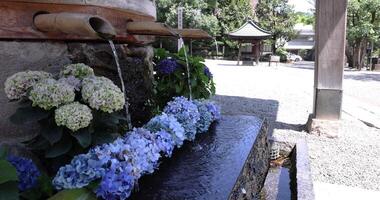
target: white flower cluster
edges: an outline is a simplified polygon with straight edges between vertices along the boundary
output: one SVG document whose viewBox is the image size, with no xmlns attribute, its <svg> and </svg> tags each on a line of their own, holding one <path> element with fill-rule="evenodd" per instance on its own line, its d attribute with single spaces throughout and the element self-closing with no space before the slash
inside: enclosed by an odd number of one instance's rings
<svg viewBox="0 0 380 200">
<path fill-rule="evenodd" d="M 66 83 L 60 82 L 54 79 L 46 79 L 41 81 L 34 85 L 30 93 L 29 98 L 33 103 L 33 106 L 37 106 L 46 110 L 50 110 L 52 108 L 56 107 L 73 102 L 75 98 L 74 88 Z"/>
<path fill-rule="evenodd" d="M 92 68 L 82 63 L 79 63 L 75 64 L 71 64 L 66 66 L 62 69 L 60 73 L 60 77 L 65 77 L 74 76 L 75 78 L 82 79 L 89 76 L 93 76 L 94 74 L 94 72 Z"/>
<path fill-rule="evenodd" d="M 55 120 L 57 125 L 60 126 L 64 126 L 74 132 L 82 128 L 85 128 L 89 126 L 93 118 L 91 110 L 88 106 L 81 104 L 78 102 L 74 102 L 60 107 L 56 110 L 55 111 Z"/>
<path fill-rule="evenodd" d="M 27 91 L 35 84 L 39 81 L 47 78 L 51 78 L 52 74 L 46 72 L 40 71 L 26 71 L 22 72 L 19 72 L 7 78 L 4 85 L 5 85 L 5 92 L 7 96 L 10 100 L 16 100 L 21 98 L 22 97 L 27 95 Z"/>
<path fill-rule="evenodd" d="M 125 104 L 125 100 L 123 92 L 109 79 L 104 77 L 91 76 L 83 79 L 82 86 L 82 96 L 83 100 L 89 104 L 91 108 L 103 111 L 104 112 L 111 113 L 122 109 Z"/>
</svg>

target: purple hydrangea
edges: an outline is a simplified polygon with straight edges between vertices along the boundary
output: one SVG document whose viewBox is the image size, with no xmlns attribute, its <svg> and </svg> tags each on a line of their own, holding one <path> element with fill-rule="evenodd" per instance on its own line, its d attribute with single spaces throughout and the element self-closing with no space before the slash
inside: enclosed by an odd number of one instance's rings
<svg viewBox="0 0 380 200">
<path fill-rule="evenodd" d="M 162 113 L 162 114 L 155 117 L 150 120 L 144 127 L 152 132 L 155 132 L 164 131 L 170 134 L 177 147 L 178 147 L 182 146 L 183 142 L 186 138 L 185 137 L 185 131 L 183 127 L 182 126 L 173 115 L 169 115 L 165 113 Z"/>
<path fill-rule="evenodd" d="M 210 79 L 214 78 L 213 77 L 213 75 L 210 70 L 206 65 L 204 69 L 204 74 Z"/>
<path fill-rule="evenodd" d="M 31 159 L 15 156 L 10 155 L 7 160 L 16 168 L 18 179 L 19 180 L 18 187 L 20 191 L 25 191 L 29 189 L 31 189 L 37 186 L 39 177 L 41 176 L 41 173 Z"/>
<path fill-rule="evenodd" d="M 128 162 L 123 162 L 122 165 L 113 165 L 109 171 L 104 175 L 97 190 L 96 191 L 96 195 L 104 199 L 111 200 L 127 199 L 130 195 L 134 186 L 135 180 L 136 180 L 134 176 L 132 176 L 132 167 Z"/>
<path fill-rule="evenodd" d="M 200 114 L 199 114 L 197 106 L 191 101 L 184 97 L 175 97 L 172 102 L 171 100 L 164 109 L 165 113 L 173 115 L 178 121 L 180 123 L 181 123 L 185 131 L 185 135 L 187 139 L 191 141 L 195 139 L 195 137 L 197 129 L 197 123 L 199 119 L 200 121 Z"/>
<path fill-rule="evenodd" d="M 159 73 L 168 75 L 171 74 L 179 68 L 180 66 L 176 60 L 174 59 L 168 58 L 170 59 L 165 59 L 159 62 L 156 67 Z"/>
</svg>

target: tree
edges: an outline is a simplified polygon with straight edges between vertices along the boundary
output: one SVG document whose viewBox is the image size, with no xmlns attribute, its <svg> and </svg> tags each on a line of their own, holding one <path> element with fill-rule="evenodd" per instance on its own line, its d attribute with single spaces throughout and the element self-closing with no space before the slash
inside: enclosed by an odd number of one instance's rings
<svg viewBox="0 0 380 200">
<path fill-rule="evenodd" d="M 349 63 L 350 67 L 360 69 L 364 66 L 365 62 L 365 58 L 369 44 L 378 42 L 380 38 L 380 0 L 349 0 L 348 10 L 347 31 L 348 47 L 346 53 Z"/>
<path fill-rule="evenodd" d="M 256 16 L 259 22 L 260 26 L 272 32 L 273 37 L 272 38 L 272 51 L 275 53 L 277 49 L 284 46 L 286 42 L 292 39 L 296 36 L 296 32 L 294 28 L 296 21 L 295 15 L 293 7 L 288 4 L 288 0 L 261 0 L 256 9 Z"/>
</svg>

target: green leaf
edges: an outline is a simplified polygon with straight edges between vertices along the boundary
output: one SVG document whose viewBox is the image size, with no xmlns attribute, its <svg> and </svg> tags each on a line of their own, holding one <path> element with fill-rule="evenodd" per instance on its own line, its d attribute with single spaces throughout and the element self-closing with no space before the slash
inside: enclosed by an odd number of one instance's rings
<svg viewBox="0 0 380 200">
<path fill-rule="evenodd" d="M 6 159 L 7 153 L 7 149 L 2 146 L 0 146 L 0 160 L 5 159 Z"/>
<path fill-rule="evenodd" d="M 96 200 L 96 198 L 94 194 L 90 191 L 84 188 L 82 188 L 80 189 L 64 190 L 57 193 L 57 194 L 47 200 Z"/>
<path fill-rule="evenodd" d="M 89 128 L 83 128 L 85 129 L 80 129 L 79 131 L 72 133 L 72 136 L 75 137 L 79 144 L 84 148 L 86 148 L 90 146 L 91 144 L 92 136 L 88 129 Z"/>
<path fill-rule="evenodd" d="M 53 185 L 52 187 L 52 182 L 51 178 L 50 178 L 45 174 L 44 173 L 39 177 L 40 189 L 42 193 L 47 195 L 50 196 L 53 194 L 54 190 Z"/>
<path fill-rule="evenodd" d="M 63 155 L 68 152 L 69 152 L 72 146 L 73 145 L 71 139 L 67 137 L 63 137 L 59 142 L 55 144 L 45 152 L 45 157 L 48 158 L 54 158 Z"/>
<path fill-rule="evenodd" d="M 56 126 L 54 123 L 49 123 L 49 125 L 43 126 L 41 131 L 41 135 L 52 145 L 56 143 L 62 138 L 63 132 L 63 128 L 61 127 Z"/>
<path fill-rule="evenodd" d="M 17 200 L 19 199 L 18 188 L 18 183 L 15 181 L 11 181 L 9 182 L 5 182 L 7 183 L 0 184 L 0 200 Z"/>
<path fill-rule="evenodd" d="M 21 107 L 17 109 L 15 113 L 11 116 L 10 117 L 10 121 L 15 124 L 19 125 L 27 123 L 27 122 L 31 122 L 38 121 L 47 117 L 50 113 L 47 111 L 41 109 L 28 106 L 29 107 Z"/>
<path fill-rule="evenodd" d="M 10 181 L 18 181 L 17 173 L 16 168 L 7 161 L 5 160 L 0 160 L 0 184 Z"/>
</svg>

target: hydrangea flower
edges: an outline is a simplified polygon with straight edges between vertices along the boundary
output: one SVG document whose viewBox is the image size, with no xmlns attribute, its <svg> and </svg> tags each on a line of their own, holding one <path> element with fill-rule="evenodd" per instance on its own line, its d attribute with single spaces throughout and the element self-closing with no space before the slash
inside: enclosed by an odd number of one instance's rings
<svg viewBox="0 0 380 200">
<path fill-rule="evenodd" d="M 200 119 L 197 124 L 197 130 L 199 133 L 203 133 L 208 131 L 210 126 L 214 120 L 214 118 L 212 114 L 205 103 L 201 101 L 197 100 L 193 103 L 197 105 L 199 113 L 200 113 Z"/>
<path fill-rule="evenodd" d="M 159 131 L 154 134 L 155 136 L 155 140 L 156 144 L 160 151 L 161 152 L 167 157 L 171 157 L 173 151 L 176 144 L 175 143 L 172 137 L 168 132 L 164 131 Z"/>
<path fill-rule="evenodd" d="M 202 102 L 204 103 L 202 104 L 205 104 L 207 108 L 213 117 L 213 121 L 216 121 L 221 119 L 221 110 L 219 106 L 214 102 L 206 100 Z"/>
<path fill-rule="evenodd" d="M 76 90 L 74 91 L 80 91 L 80 90 L 82 86 L 81 80 L 73 76 L 66 76 L 68 77 L 63 77 L 58 80 L 58 82 L 67 84 L 71 86 Z"/>
<path fill-rule="evenodd" d="M 88 106 L 81 104 L 78 102 L 74 102 L 60 107 L 56 110 L 55 111 L 55 120 L 57 125 L 60 126 L 64 126 L 68 128 L 72 131 L 74 132 L 82 128 L 88 127 L 90 125 L 91 121 L 93 118 L 91 111 L 91 110 Z"/>
<path fill-rule="evenodd" d="M 83 100 L 89 103 L 90 107 L 106 112 L 111 113 L 115 111 L 121 110 L 125 104 L 125 100 L 123 92 L 109 79 L 104 77 L 91 76 L 83 79 L 82 86 L 82 96 Z"/>
<path fill-rule="evenodd" d="M 70 103 L 74 101 L 75 97 L 75 95 L 74 88 L 69 85 L 65 83 L 59 82 L 53 79 L 45 79 L 41 81 L 34 85 L 30 93 L 29 99 L 33 102 L 33 106 L 37 106 L 46 110 L 50 110 L 51 108 L 60 106 L 61 105 Z"/>
<path fill-rule="evenodd" d="M 176 60 L 174 59 L 172 59 L 168 58 L 170 59 L 165 59 L 159 62 L 156 67 L 157 67 L 158 72 L 164 74 L 168 75 L 171 74 L 179 68 L 180 66 Z"/>
<path fill-rule="evenodd" d="M 97 190 L 96 191 L 96 195 L 104 199 L 111 200 L 122 200 L 127 199 L 130 195 L 134 186 L 135 182 L 135 177 L 131 175 L 132 173 L 132 166 L 128 163 L 127 163 L 122 167 L 112 167 L 103 177 Z"/>
<path fill-rule="evenodd" d="M 204 74 L 210 79 L 214 78 L 213 77 L 213 75 L 210 70 L 206 65 L 204 69 Z"/>
<path fill-rule="evenodd" d="M 52 74 L 46 72 L 40 71 L 27 71 L 23 72 L 19 72 L 7 78 L 4 84 L 5 86 L 5 92 L 7 96 L 10 100 L 17 100 L 27 95 L 27 91 L 34 85 L 39 81 L 44 79 L 51 78 Z"/>
<path fill-rule="evenodd" d="M 93 181 L 103 177 L 106 171 L 104 167 L 104 163 L 100 160 L 99 160 L 97 156 L 91 152 L 85 154 L 81 154 L 74 157 L 70 164 L 64 166 L 60 168 L 52 182 L 56 189 L 60 190 L 63 189 L 70 189 L 81 188 L 86 186 Z"/>
<path fill-rule="evenodd" d="M 181 123 L 185 131 L 185 135 L 188 140 L 194 140 L 195 138 L 197 127 L 197 123 L 200 118 L 200 114 L 199 114 L 197 106 L 186 98 L 184 97 L 177 97 L 167 104 L 168 105 L 164 108 L 164 112 L 168 114 L 172 114 L 177 119 L 179 123 Z"/>
<path fill-rule="evenodd" d="M 135 129 L 131 132 L 127 133 L 125 137 L 125 143 L 129 145 L 131 149 L 130 150 L 130 155 L 131 163 L 133 167 L 134 174 L 136 174 L 138 178 L 142 175 L 146 173 L 153 173 L 155 168 L 157 167 L 160 156 L 160 151 L 158 147 L 149 135 L 152 135 L 148 130 L 141 128 Z"/>
<path fill-rule="evenodd" d="M 65 77 L 74 76 L 75 78 L 82 79 L 89 76 L 93 76 L 94 74 L 94 72 L 92 68 L 82 63 L 79 63 L 75 64 L 71 64 L 66 66 L 62 69 L 60 73 L 60 77 Z"/>
<path fill-rule="evenodd" d="M 163 131 L 167 132 L 171 135 L 173 140 L 177 146 L 178 147 L 182 146 L 183 142 L 186 138 L 185 137 L 185 131 L 183 127 L 182 126 L 173 115 L 169 115 L 165 113 L 162 113 L 162 114 L 155 117 L 150 120 L 144 127 L 152 132 L 156 132 Z"/>
<path fill-rule="evenodd" d="M 19 180 L 18 185 L 19 190 L 23 192 L 29 189 L 31 189 L 37 186 L 39 177 L 42 175 L 32 160 L 25 158 L 10 155 L 7 160 L 16 168 L 17 174 Z"/>
</svg>

